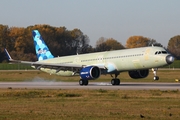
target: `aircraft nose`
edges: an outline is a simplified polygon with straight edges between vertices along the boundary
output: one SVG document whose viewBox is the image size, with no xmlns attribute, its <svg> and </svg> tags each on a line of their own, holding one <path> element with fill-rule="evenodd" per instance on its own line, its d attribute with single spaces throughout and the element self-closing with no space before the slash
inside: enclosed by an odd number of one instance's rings
<svg viewBox="0 0 180 120">
<path fill-rule="evenodd" d="M 174 62 L 174 57 L 172 55 L 168 55 L 167 57 L 166 55 L 166 60 L 167 64 L 170 64 Z"/>
</svg>

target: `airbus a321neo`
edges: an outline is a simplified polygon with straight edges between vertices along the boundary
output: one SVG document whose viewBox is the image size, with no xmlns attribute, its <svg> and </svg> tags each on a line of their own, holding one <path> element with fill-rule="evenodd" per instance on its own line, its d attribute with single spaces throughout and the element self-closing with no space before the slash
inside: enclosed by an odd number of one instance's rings
<svg viewBox="0 0 180 120">
<path fill-rule="evenodd" d="M 14 59 L 13 60 L 5 48 L 5 50 L 11 62 L 26 64 L 30 65 L 34 68 L 48 73 L 53 74 L 64 76 L 73 76 L 78 75 L 80 76 L 79 85 L 88 85 L 88 81 L 90 80 L 94 80 L 99 78 L 101 74 L 109 74 L 114 78 L 110 81 L 112 85 L 119 85 L 121 80 L 117 78 L 120 73 L 123 72 L 127 71 L 130 77 L 134 79 L 144 78 L 148 76 L 149 72 L 149 68 L 153 70 L 154 78 L 154 80 L 158 80 L 159 78 L 156 73 L 159 67 L 161 67 L 170 64 L 174 62 L 174 57 L 167 52 L 163 47 L 158 47 L 154 46 L 137 48 L 130 49 L 116 50 L 112 51 L 100 52 L 84 54 L 74 55 L 62 57 L 54 57 L 51 53 L 49 49 L 42 38 L 38 30 L 33 30 L 32 32 L 35 48 L 36 54 L 38 59 L 39 60 L 35 62 L 15 60 Z"/>
</svg>

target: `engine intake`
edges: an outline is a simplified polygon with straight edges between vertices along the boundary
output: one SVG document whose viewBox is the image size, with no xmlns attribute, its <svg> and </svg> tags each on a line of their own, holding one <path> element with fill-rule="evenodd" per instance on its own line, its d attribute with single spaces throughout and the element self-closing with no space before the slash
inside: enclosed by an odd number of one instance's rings
<svg viewBox="0 0 180 120">
<path fill-rule="evenodd" d="M 147 70 L 139 70 L 129 71 L 129 76 L 134 79 L 144 78 L 148 76 L 149 72 L 148 68 Z"/>
<path fill-rule="evenodd" d="M 99 78 L 99 77 L 101 73 L 100 69 L 98 68 L 100 67 L 94 66 L 89 66 L 82 68 L 80 71 L 80 75 L 81 79 L 86 80 L 90 80 Z"/>
</svg>

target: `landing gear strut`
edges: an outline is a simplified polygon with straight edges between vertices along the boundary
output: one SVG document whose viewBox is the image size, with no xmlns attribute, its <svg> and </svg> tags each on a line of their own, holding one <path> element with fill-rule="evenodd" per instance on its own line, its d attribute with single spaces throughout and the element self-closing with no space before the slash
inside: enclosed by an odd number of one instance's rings
<svg viewBox="0 0 180 120">
<path fill-rule="evenodd" d="M 117 77 L 119 74 L 120 73 L 116 73 L 115 76 L 116 77 L 111 80 L 111 82 L 112 85 L 120 85 L 120 79 L 117 78 Z M 112 75 L 111 73 L 111 77 L 114 77 Z"/>
<path fill-rule="evenodd" d="M 159 80 L 159 76 L 158 78 L 157 73 L 158 68 L 152 68 L 152 69 L 154 76 L 154 80 Z"/>
</svg>

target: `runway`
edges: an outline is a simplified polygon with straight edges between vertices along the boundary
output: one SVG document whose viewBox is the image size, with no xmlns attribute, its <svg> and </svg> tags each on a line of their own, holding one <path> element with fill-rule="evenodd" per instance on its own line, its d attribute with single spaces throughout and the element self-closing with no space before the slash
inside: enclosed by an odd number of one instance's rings
<svg viewBox="0 0 180 120">
<path fill-rule="evenodd" d="M 132 82 L 122 82 L 120 85 L 116 86 L 112 86 L 110 83 L 106 82 L 90 82 L 88 86 L 80 86 L 78 82 L 0 82 L 0 89 L 18 89 L 16 88 L 23 89 L 90 89 L 88 90 L 94 89 L 98 89 L 115 90 L 175 90 L 180 89 L 180 83 L 158 83 L 148 82 L 144 83 Z"/>
</svg>

